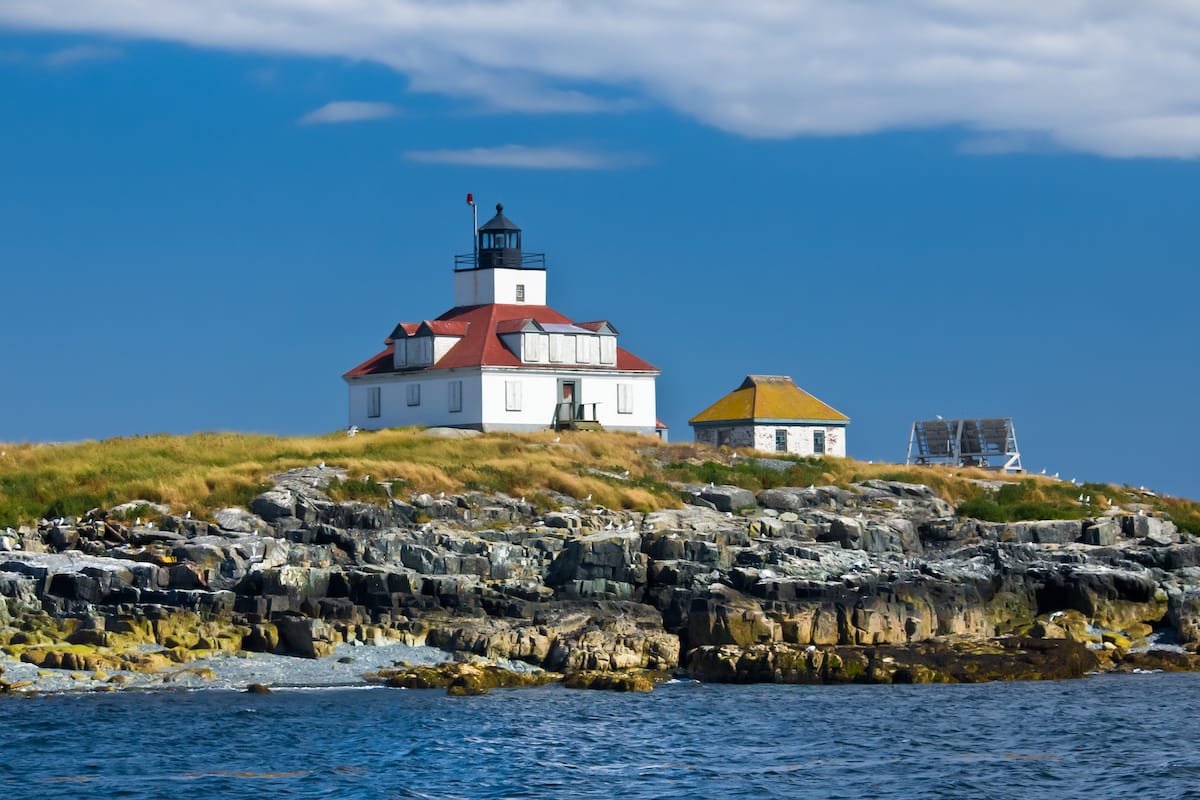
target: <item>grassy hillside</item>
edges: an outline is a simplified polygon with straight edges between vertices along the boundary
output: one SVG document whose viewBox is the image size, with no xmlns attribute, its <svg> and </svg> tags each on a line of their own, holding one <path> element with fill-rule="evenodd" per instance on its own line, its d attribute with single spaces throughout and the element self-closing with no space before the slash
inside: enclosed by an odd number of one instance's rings
<svg viewBox="0 0 1200 800">
<path fill-rule="evenodd" d="M 927 484 L 970 516 L 997 521 L 1039 518 L 1079 518 L 1101 514 L 1110 499 L 1122 506 L 1137 503 L 1171 518 L 1184 529 L 1200 534 L 1200 504 L 1102 484 L 1077 486 L 1040 477 L 998 475 L 977 470 L 868 464 L 849 459 L 795 458 L 785 471 L 756 464 L 747 450 L 736 456 L 691 444 L 664 444 L 656 439 L 623 433 L 571 433 L 491 434 L 468 438 L 441 438 L 408 428 L 346 435 L 344 431 L 311 438 L 212 433 L 178 436 L 155 435 L 56 445 L 0 444 L 0 527 L 34 523 L 37 519 L 76 515 L 136 499 L 168 504 L 174 512 L 204 517 L 225 506 L 243 505 L 270 485 L 270 474 L 321 462 L 347 470 L 349 480 L 331 490 L 336 499 L 384 497 L 381 482 L 390 482 L 397 498 L 421 492 L 499 491 L 549 506 L 555 493 L 615 508 L 647 510 L 678 505 L 678 494 L 671 482 L 734 484 L 755 490 L 776 486 L 839 485 L 874 478 Z M 999 491 L 990 491 L 975 481 L 1005 480 Z M 1091 497 L 1091 503 L 1079 503 L 1079 494 Z"/>
</svg>

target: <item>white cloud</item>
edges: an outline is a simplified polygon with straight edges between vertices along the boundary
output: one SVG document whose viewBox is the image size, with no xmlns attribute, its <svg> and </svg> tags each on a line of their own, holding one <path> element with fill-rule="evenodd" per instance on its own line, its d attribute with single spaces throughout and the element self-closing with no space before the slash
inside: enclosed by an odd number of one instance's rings
<svg viewBox="0 0 1200 800">
<path fill-rule="evenodd" d="M 658 103 L 721 129 L 750 137 L 857 134 L 892 129 L 956 125 L 985 134 L 1028 135 L 1062 147 L 1115 156 L 1200 156 L 1200 4 L 1192 0 L 899 0 L 761 0 L 736 4 L 723 0 L 557 0 L 88 0 L 0 0 L 0 26 L 163 39 L 201 46 L 371 60 L 405 73 L 413 88 L 471 100 L 486 108 L 517 111 L 601 111 L 633 101 Z"/>
<path fill-rule="evenodd" d="M 334 101 L 307 113 L 298 120 L 301 125 L 343 123 L 387 118 L 399 114 L 399 108 L 387 102 L 341 101 Z"/>
<path fill-rule="evenodd" d="M 52 67 L 65 67 L 87 62 L 116 60 L 123 57 L 123 51 L 119 48 L 107 45 L 97 45 L 85 44 L 60 49 L 47 54 L 41 59 L 44 65 Z M 4 13 L 0 9 L 0 16 Z"/>
<path fill-rule="evenodd" d="M 416 150 L 405 153 L 405 157 L 415 162 L 474 166 L 479 167 L 540 169 L 607 169 L 639 165 L 645 161 L 642 157 L 628 154 L 614 154 L 578 148 L 562 147 L 534 147 L 518 145 L 506 145 L 498 147 L 486 148 Z"/>
</svg>

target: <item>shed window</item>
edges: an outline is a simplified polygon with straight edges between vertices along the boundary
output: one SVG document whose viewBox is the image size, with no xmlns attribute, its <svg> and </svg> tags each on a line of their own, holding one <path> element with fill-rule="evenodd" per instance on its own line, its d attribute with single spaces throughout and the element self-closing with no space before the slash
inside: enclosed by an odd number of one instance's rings
<svg viewBox="0 0 1200 800">
<path fill-rule="evenodd" d="M 381 416 L 381 387 L 369 387 L 367 395 L 367 416 L 371 418 L 377 418 Z"/>
<path fill-rule="evenodd" d="M 825 452 L 825 431 L 818 430 L 813 432 L 813 451 L 815 455 L 823 455 Z"/>
<path fill-rule="evenodd" d="M 416 406 L 420 405 L 421 388 L 420 384 L 415 383 L 407 386 L 407 406 Z"/>
<path fill-rule="evenodd" d="M 775 433 L 775 448 L 777 452 L 787 452 L 788 448 L 788 441 L 787 430 L 783 428 L 778 428 Z"/>
<path fill-rule="evenodd" d="M 451 412 L 462 412 L 462 380 L 449 381 L 448 410 Z"/>
<path fill-rule="evenodd" d="M 520 381 L 505 381 L 505 393 L 506 411 L 521 411 L 522 394 Z"/>
</svg>

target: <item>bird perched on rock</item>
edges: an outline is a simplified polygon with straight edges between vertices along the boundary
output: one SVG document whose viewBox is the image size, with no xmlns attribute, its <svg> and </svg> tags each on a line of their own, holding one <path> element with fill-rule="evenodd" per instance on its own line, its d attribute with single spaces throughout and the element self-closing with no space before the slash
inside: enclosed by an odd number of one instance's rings
<svg viewBox="0 0 1200 800">
<path fill-rule="evenodd" d="M 191 517 L 191 511 L 189 510 L 185 512 L 184 519 L 188 521 Z"/>
<path fill-rule="evenodd" d="M 325 465 L 326 466 L 324 461 L 318 462 L 317 469 L 321 470 L 325 469 Z"/>
</svg>

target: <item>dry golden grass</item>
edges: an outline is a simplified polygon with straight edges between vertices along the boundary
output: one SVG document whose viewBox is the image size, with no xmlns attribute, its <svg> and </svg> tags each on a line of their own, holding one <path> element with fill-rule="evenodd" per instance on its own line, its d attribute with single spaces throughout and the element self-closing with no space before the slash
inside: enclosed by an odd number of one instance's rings
<svg viewBox="0 0 1200 800">
<path fill-rule="evenodd" d="M 0 445 L 0 526 L 27 524 L 44 517 L 74 515 L 136 499 L 165 503 L 177 514 L 189 510 L 201 517 L 228 505 L 243 505 L 270 485 L 271 474 L 320 462 L 346 470 L 352 480 L 369 475 L 373 482 L 390 481 L 399 498 L 423 492 L 495 491 L 547 504 L 554 493 L 608 507 L 645 511 L 678 505 L 680 497 L 671 482 L 735 484 L 754 490 L 775 486 L 842 485 L 875 478 L 927 484 L 950 503 L 989 502 L 994 495 L 973 481 L 1003 481 L 1014 488 L 1003 493 L 1019 508 L 1086 514 L 1074 498 L 1080 487 L 1038 476 L 1008 476 L 976 469 L 870 464 L 849 459 L 822 458 L 794 459 L 784 472 L 754 464 L 757 453 L 720 451 L 693 443 L 667 444 L 654 438 L 622 433 L 495 433 L 459 438 L 434 437 L 415 429 L 396 429 L 346 436 L 344 432 L 308 437 L 281 437 L 211 432 L 186 436 L 153 435 L 55 445 Z M 1200 506 L 1190 501 L 1164 500 L 1157 505 L 1182 524 L 1200 528 Z M 1090 483 L 1086 490 L 1098 505 L 1108 496 L 1130 503 L 1129 490 Z"/>
</svg>

